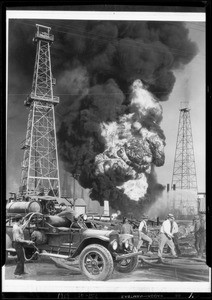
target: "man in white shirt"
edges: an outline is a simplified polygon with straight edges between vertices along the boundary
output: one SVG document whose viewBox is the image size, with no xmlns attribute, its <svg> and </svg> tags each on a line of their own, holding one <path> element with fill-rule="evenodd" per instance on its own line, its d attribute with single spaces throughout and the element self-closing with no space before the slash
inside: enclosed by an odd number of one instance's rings
<svg viewBox="0 0 212 300">
<path fill-rule="evenodd" d="M 176 258 L 177 257 L 173 240 L 172 241 L 173 235 L 173 227 L 174 218 L 173 214 L 168 214 L 167 219 L 162 224 L 160 231 L 160 242 L 158 252 L 158 256 L 160 261 L 163 261 L 162 256 L 164 247 L 166 244 L 170 247 L 172 255 Z M 176 227 L 175 228 L 176 230 Z"/>
<path fill-rule="evenodd" d="M 173 240 L 175 248 L 175 250 L 178 256 L 181 255 L 181 251 L 179 247 L 178 236 L 178 225 L 173 219 L 173 225 L 171 234 L 172 232 L 173 236 Z M 169 247 L 167 252 L 171 252 L 171 250 Z"/>
<path fill-rule="evenodd" d="M 137 248 L 138 249 L 140 248 L 144 240 L 145 241 L 148 243 L 147 251 L 148 251 L 147 253 L 151 254 L 150 248 L 152 244 L 152 240 L 148 235 L 147 237 L 148 229 L 147 224 L 148 216 L 144 215 L 141 217 L 141 221 L 138 229 L 139 235 L 139 240 Z"/>
</svg>

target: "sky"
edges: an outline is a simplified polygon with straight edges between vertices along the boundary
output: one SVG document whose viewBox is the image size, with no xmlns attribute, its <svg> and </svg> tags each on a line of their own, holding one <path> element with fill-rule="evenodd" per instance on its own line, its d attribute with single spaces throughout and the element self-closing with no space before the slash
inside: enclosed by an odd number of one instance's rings
<svg viewBox="0 0 212 300">
<path fill-rule="evenodd" d="M 193 142 L 196 165 L 198 190 L 200 192 L 205 192 L 205 29 L 204 22 L 186 22 L 186 26 L 189 30 L 189 37 L 191 41 L 195 42 L 199 50 L 196 56 L 186 65 L 174 71 L 176 81 L 172 91 L 169 96 L 167 101 L 160 102 L 163 109 L 163 119 L 160 125 L 166 137 L 165 156 L 165 161 L 164 165 L 160 167 L 156 167 L 158 182 L 164 185 L 171 183 L 173 168 L 179 118 L 179 109 L 181 101 L 189 101 L 191 109 L 190 113 L 193 137 Z M 8 65 L 9 75 L 8 87 L 7 132 L 7 193 L 10 191 L 17 191 L 19 186 L 21 172 L 20 167 L 23 157 L 23 153 L 20 149 L 20 143 L 25 139 L 28 111 L 23 104 L 27 94 L 29 94 L 32 86 L 32 79 L 35 55 L 35 47 L 32 42 L 35 29 L 32 20 L 18 20 L 9 26 Z M 57 49 L 57 43 L 55 42 L 52 47 L 59 51 L 52 53 L 60 53 L 66 55 L 66 53 L 72 49 Z M 57 73 L 54 69 L 54 60 L 58 59 L 52 54 L 53 74 Z M 60 123 L 60 116 L 56 113 L 56 121 Z M 58 32 L 54 31 L 55 37 L 57 39 Z M 50 24 L 55 23 L 51 19 Z M 58 82 L 61 83 L 61 77 Z M 56 92 L 60 90 L 57 87 Z"/>
<path fill-rule="evenodd" d="M 189 35 L 192 41 L 196 42 L 200 51 L 193 60 L 181 71 L 176 72 L 176 82 L 173 90 L 167 102 L 163 102 L 163 119 L 161 126 L 165 132 L 166 140 L 165 154 L 166 158 L 164 166 L 160 168 L 157 168 L 158 180 L 164 184 L 170 183 L 171 185 L 173 171 L 173 167 L 176 145 L 180 112 L 179 110 L 180 106 L 180 102 L 189 101 L 191 123 L 193 139 L 193 144 L 196 168 L 198 192 L 203 193 L 205 192 L 205 146 L 206 143 L 205 128 L 206 123 L 205 118 L 205 40 L 205 23 L 199 23 L 193 22 L 186 25 L 189 29 Z"/>
</svg>

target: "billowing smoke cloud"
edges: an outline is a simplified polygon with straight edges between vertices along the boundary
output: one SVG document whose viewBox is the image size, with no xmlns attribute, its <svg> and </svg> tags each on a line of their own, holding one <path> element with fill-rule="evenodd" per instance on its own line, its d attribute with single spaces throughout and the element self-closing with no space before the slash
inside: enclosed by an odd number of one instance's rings
<svg viewBox="0 0 212 300">
<path fill-rule="evenodd" d="M 149 22 L 88 22 L 80 25 L 74 36 L 59 37 L 58 43 L 62 42 L 61 47 L 66 48 L 69 44 L 70 54 L 66 50 L 62 51 L 69 61 L 68 69 L 84 68 L 78 79 L 86 78 L 86 95 L 83 96 L 83 88 L 77 95 L 73 95 L 60 105 L 65 107 L 64 119 L 61 123 L 58 133 L 61 157 L 66 163 L 67 170 L 73 174 L 79 173 L 79 180 L 83 187 L 91 188 L 91 197 L 101 202 L 105 199 L 109 200 L 112 207 L 119 207 L 125 205 L 129 199 L 136 201 L 142 200 L 143 205 L 154 200 L 163 188 L 157 182 L 153 166 L 163 166 L 165 158 L 164 153 L 165 137 L 160 126 L 162 118 L 162 108 L 159 101 L 167 100 L 176 80 L 172 71 L 191 61 L 197 52 L 196 45 L 188 39 L 188 32 L 183 23 Z M 59 75 L 67 79 L 67 69 Z M 69 79 L 71 87 L 73 79 Z M 71 89 L 73 94 L 75 89 Z"/>
<path fill-rule="evenodd" d="M 55 36 L 55 41 L 51 49 L 53 74 L 57 80 L 56 93 L 60 95 L 60 104 L 56 107 L 58 132 L 59 152 L 60 157 L 65 163 L 66 170 L 73 174 L 79 174 L 79 182 L 83 187 L 91 189 L 91 198 L 99 200 L 102 204 L 104 199 L 108 199 L 112 207 L 127 211 L 130 203 L 132 207 L 141 203 L 141 207 L 147 207 L 163 189 L 161 185 L 157 183 L 154 166 L 163 166 L 165 158 L 164 154 L 165 138 L 160 125 L 162 118 L 162 108 L 159 102 L 167 100 L 175 82 L 173 71 L 190 62 L 197 52 L 197 47 L 189 38 L 189 33 L 184 24 L 179 22 L 79 21 L 55 21 L 38 23 L 52 27 L 52 32 Z M 27 60 L 23 47 L 23 57 Z"/>
</svg>

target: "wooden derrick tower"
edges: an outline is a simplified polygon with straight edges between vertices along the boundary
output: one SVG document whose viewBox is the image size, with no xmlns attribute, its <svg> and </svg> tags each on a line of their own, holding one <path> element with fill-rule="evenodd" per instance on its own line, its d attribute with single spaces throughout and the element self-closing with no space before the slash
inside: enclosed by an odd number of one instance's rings
<svg viewBox="0 0 212 300">
<path fill-rule="evenodd" d="M 59 97 L 55 97 L 53 94 L 53 87 L 56 82 L 52 76 L 50 50 L 50 47 L 54 40 L 54 36 L 49 33 L 52 28 L 37 24 L 36 23 L 37 31 L 33 40 L 37 46 L 32 86 L 32 90 L 26 101 L 24 103 L 29 109 L 26 138 L 22 143 L 21 148 L 24 152 L 22 166 L 20 190 L 18 191 L 23 195 L 35 195 L 39 194 L 55 196 L 60 196 L 60 188 L 57 144 L 55 122 L 55 107 L 59 102 Z"/>
</svg>

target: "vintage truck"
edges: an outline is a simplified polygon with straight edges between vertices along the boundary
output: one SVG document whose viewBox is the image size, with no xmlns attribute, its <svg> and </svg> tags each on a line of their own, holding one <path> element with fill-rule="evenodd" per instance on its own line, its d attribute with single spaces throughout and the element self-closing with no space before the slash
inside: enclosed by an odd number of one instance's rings
<svg viewBox="0 0 212 300">
<path fill-rule="evenodd" d="M 81 215 L 70 224 L 65 218 L 55 215 L 44 214 L 38 210 L 35 212 L 29 212 L 25 214 L 24 219 L 29 219 L 29 224 L 24 231 L 25 239 L 30 239 L 34 241 L 34 245 L 26 245 L 25 250 L 25 256 L 27 260 L 33 257 L 46 256 L 57 259 L 60 259 L 68 263 L 77 262 L 82 273 L 90 280 L 95 280 L 99 281 L 109 279 L 112 274 L 114 269 L 119 272 L 124 273 L 130 273 L 137 267 L 138 261 L 138 255 L 143 253 L 137 251 L 133 244 L 133 235 L 122 235 L 114 230 L 98 230 L 92 222 L 87 219 L 86 215 Z M 15 254 L 15 250 L 12 246 L 12 232 L 13 222 L 12 217 L 8 217 L 6 227 L 6 249 L 7 253 Z M 31 203 L 35 208 L 37 203 Z"/>
</svg>

